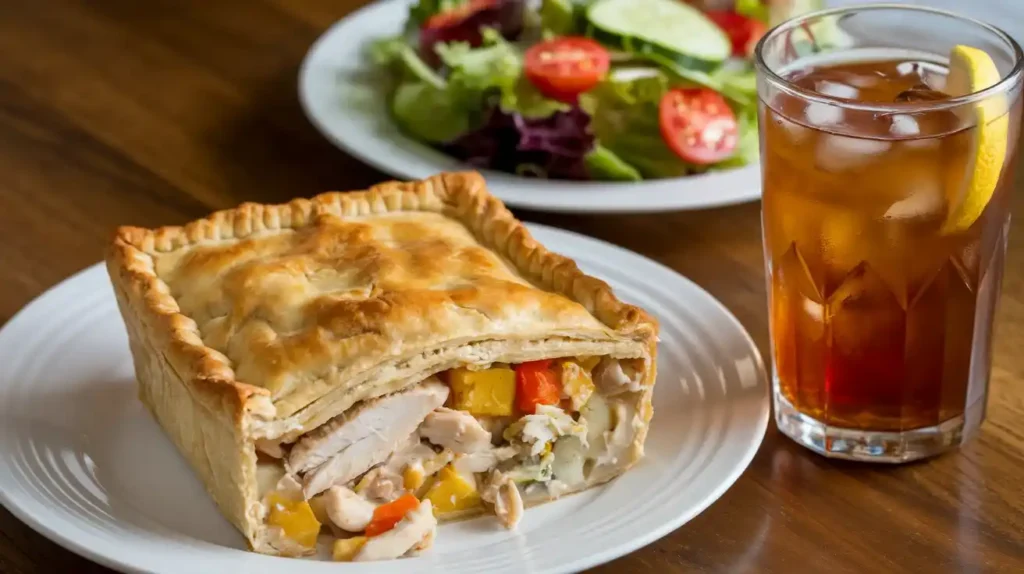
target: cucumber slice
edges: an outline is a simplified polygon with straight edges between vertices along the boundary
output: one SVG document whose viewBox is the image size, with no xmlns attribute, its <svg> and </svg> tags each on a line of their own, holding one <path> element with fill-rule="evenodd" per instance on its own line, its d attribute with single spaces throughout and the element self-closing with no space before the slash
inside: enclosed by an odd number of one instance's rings
<svg viewBox="0 0 1024 574">
<path fill-rule="evenodd" d="M 647 55 L 654 54 L 670 59 L 683 68 L 705 71 L 711 71 L 731 55 L 731 44 L 725 33 L 698 10 L 677 0 L 599 0 L 590 5 L 587 12 L 589 34 L 600 42 L 621 48 L 627 51 Z"/>
</svg>

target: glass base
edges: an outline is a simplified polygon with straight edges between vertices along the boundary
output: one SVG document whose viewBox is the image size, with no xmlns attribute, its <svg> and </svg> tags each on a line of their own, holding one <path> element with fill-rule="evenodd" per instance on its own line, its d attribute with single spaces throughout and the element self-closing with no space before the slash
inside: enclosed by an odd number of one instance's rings
<svg viewBox="0 0 1024 574">
<path fill-rule="evenodd" d="M 970 438 L 980 425 L 984 417 L 985 400 L 979 400 L 969 407 L 964 414 L 934 426 L 899 432 L 887 432 L 856 430 L 830 426 L 797 411 L 779 391 L 776 383 L 774 395 L 776 424 L 780 431 L 801 445 L 819 454 L 832 458 L 870 462 L 893 463 L 903 463 L 934 456 L 961 445 Z"/>
</svg>

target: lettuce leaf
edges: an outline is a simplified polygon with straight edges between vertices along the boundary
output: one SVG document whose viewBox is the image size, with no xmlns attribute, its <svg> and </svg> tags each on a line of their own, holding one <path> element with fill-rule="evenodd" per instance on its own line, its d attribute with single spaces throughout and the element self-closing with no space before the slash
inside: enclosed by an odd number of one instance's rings
<svg viewBox="0 0 1024 574">
<path fill-rule="evenodd" d="M 410 81 L 399 85 L 391 99 L 391 113 L 402 130 L 419 139 L 433 143 L 441 143 L 450 141 L 471 130 L 478 119 L 479 110 L 475 110 L 448 88 L 440 88 L 421 81 Z"/>
<path fill-rule="evenodd" d="M 736 13 L 758 20 L 766 24 L 770 22 L 771 13 L 768 3 L 771 0 L 736 0 L 734 9 Z"/>
<path fill-rule="evenodd" d="M 455 89 L 465 92 L 463 97 L 485 99 L 488 91 L 497 91 L 500 109 L 507 114 L 517 113 L 528 119 L 540 119 L 549 117 L 559 111 L 568 111 L 572 106 L 544 97 L 523 74 L 522 57 L 516 47 L 505 40 L 493 30 L 485 29 L 483 33 L 485 45 L 474 49 L 463 43 L 441 44 L 436 47 L 442 61 L 450 70 L 448 81 Z"/>
<path fill-rule="evenodd" d="M 538 13 L 540 17 L 540 21 L 541 27 L 545 35 L 554 36 L 570 35 L 576 32 L 576 19 L 572 0 L 542 0 Z"/>
<path fill-rule="evenodd" d="M 680 84 L 663 73 L 644 70 L 642 74 L 623 75 L 624 79 L 610 78 L 579 98 L 581 105 L 592 117 L 591 129 L 601 146 L 624 164 L 633 168 L 644 178 L 662 178 L 683 176 L 707 170 L 734 168 L 757 162 L 759 157 L 756 95 L 750 96 L 751 86 L 746 75 L 739 74 L 728 80 L 735 83 L 736 92 L 748 94 L 744 103 L 733 101 L 730 105 L 737 117 L 739 140 L 734 155 L 719 163 L 706 166 L 698 166 L 682 160 L 665 143 L 660 131 L 659 104 L 664 92 Z"/>
<path fill-rule="evenodd" d="M 484 45 L 473 49 L 468 43 L 460 42 L 436 44 L 435 49 L 442 62 L 449 70 L 447 81 L 452 88 L 461 91 L 466 98 L 482 98 L 485 91 L 492 89 L 504 91 L 513 89 L 522 71 L 522 62 L 518 51 L 495 31 L 490 29 L 483 29 Z"/>
<path fill-rule="evenodd" d="M 638 170 L 624 161 L 609 149 L 599 144 L 595 144 L 594 148 L 584 157 L 585 166 L 590 177 L 595 180 L 618 181 L 638 181 L 643 178 Z"/>
<path fill-rule="evenodd" d="M 502 90 L 499 104 L 502 111 L 506 113 L 517 113 L 528 119 L 540 119 L 549 117 L 559 111 L 565 112 L 571 109 L 571 105 L 544 97 L 525 76 L 521 76 L 513 86 Z"/>
<path fill-rule="evenodd" d="M 671 83 L 663 73 L 655 73 L 628 80 L 606 80 L 588 92 L 580 96 L 580 106 L 592 116 L 591 130 L 601 145 L 627 164 L 631 165 L 645 178 L 661 178 L 682 176 L 692 172 L 694 168 L 682 160 L 669 149 L 662 138 L 659 123 L 659 102 Z"/>
<path fill-rule="evenodd" d="M 366 53 L 373 63 L 382 67 L 390 67 L 396 70 L 400 82 L 413 80 L 421 81 L 439 89 L 444 89 L 446 82 L 430 66 L 423 61 L 417 53 L 402 36 L 381 38 L 370 44 Z"/>
</svg>

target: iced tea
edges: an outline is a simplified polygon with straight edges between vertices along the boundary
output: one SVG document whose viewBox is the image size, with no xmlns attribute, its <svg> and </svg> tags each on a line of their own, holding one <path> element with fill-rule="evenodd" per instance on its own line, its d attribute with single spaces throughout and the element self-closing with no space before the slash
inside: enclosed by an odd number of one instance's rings
<svg viewBox="0 0 1024 574">
<path fill-rule="evenodd" d="M 839 456 L 903 460 L 929 455 L 959 442 L 966 417 L 976 427 L 983 415 L 990 364 L 992 325 L 1003 270 L 1020 110 L 1019 90 L 1005 95 L 982 115 L 978 103 L 961 105 L 944 91 L 949 71 L 943 58 L 896 50 L 888 57 L 875 49 L 871 59 L 827 58 L 777 73 L 793 90 L 762 91 L 763 228 L 768 275 L 777 418 L 783 431 L 815 450 Z M 919 430 L 928 434 L 923 445 L 907 444 Z"/>
</svg>

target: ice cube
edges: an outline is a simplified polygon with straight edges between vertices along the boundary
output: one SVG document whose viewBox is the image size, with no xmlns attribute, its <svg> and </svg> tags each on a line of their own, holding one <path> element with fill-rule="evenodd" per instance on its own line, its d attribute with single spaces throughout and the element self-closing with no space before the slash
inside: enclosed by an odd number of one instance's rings
<svg viewBox="0 0 1024 574">
<path fill-rule="evenodd" d="M 903 76 L 907 76 L 916 75 L 924 84 L 929 89 L 936 91 L 941 91 L 945 88 L 947 69 L 941 65 L 924 61 L 906 61 L 897 65 L 897 73 Z"/>
<path fill-rule="evenodd" d="M 941 92 L 945 89 L 948 71 L 944 66 L 927 62 L 922 62 L 920 68 L 919 73 L 922 80 L 925 85 L 932 90 L 937 92 Z"/>
<path fill-rule="evenodd" d="M 824 127 L 838 125 L 843 121 L 844 114 L 842 109 L 836 106 L 828 104 L 816 102 L 811 102 L 805 109 L 805 116 L 807 120 L 811 125 Z"/>
<path fill-rule="evenodd" d="M 890 141 L 848 137 L 831 134 L 822 134 L 818 146 L 816 157 L 817 166 L 825 171 L 838 172 L 859 168 L 867 165 L 889 150 L 892 145 Z"/>
<path fill-rule="evenodd" d="M 870 89 L 879 87 L 883 80 L 884 76 L 876 73 L 877 74 L 862 74 L 852 75 L 846 80 L 850 85 L 860 89 Z"/>
<path fill-rule="evenodd" d="M 918 71 L 919 62 L 913 61 L 905 61 L 898 64 L 896 70 L 898 74 L 904 76 L 912 74 L 916 74 Z"/>
<path fill-rule="evenodd" d="M 835 98 L 846 99 L 856 99 L 859 94 L 859 89 L 851 85 L 833 81 L 825 80 L 821 80 L 816 83 L 815 90 L 821 94 Z"/>
<path fill-rule="evenodd" d="M 920 129 L 917 120 L 912 116 L 904 114 L 898 114 L 891 117 L 890 133 L 895 136 L 900 137 L 911 137 L 920 134 Z"/>
<path fill-rule="evenodd" d="M 810 133 L 810 129 L 787 119 L 777 115 L 775 118 L 776 123 L 786 131 L 789 136 L 791 141 L 796 142 L 802 142 Z"/>
<path fill-rule="evenodd" d="M 883 217 L 892 220 L 903 220 L 928 217 L 938 215 L 943 206 L 943 185 L 939 175 L 929 170 L 918 170 L 911 168 L 901 180 L 894 185 L 904 190 L 904 197 L 890 205 Z"/>
</svg>

